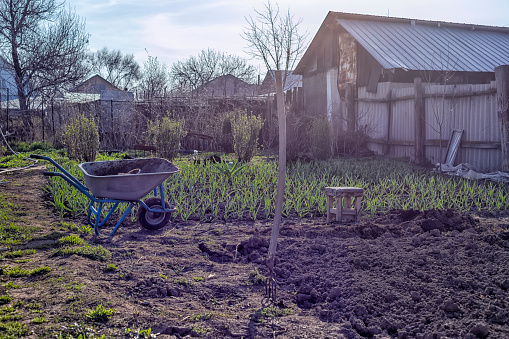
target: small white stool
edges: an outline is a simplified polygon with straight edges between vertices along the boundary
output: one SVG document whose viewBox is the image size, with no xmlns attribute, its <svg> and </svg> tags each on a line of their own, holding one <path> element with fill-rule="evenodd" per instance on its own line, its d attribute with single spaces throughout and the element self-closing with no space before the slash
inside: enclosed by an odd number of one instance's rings
<svg viewBox="0 0 509 339">
<path fill-rule="evenodd" d="M 363 194 L 363 188 L 351 187 L 325 187 L 325 193 L 327 197 L 327 222 L 331 222 L 333 214 L 335 214 L 335 220 L 340 221 L 344 219 L 350 220 L 359 221 L 361 209 L 361 202 Z M 336 200 L 336 207 L 334 207 L 334 200 Z M 352 207 L 353 199 L 355 205 Z"/>
</svg>

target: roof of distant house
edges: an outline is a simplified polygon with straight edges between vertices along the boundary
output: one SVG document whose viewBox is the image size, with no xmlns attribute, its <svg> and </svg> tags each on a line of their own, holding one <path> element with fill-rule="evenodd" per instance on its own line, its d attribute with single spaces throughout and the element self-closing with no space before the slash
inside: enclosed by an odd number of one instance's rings
<svg viewBox="0 0 509 339">
<path fill-rule="evenodd" d="M 266 75 L 261 85 L 260 92 L 262 94 L 269 94 L 275 92 L 275 70 L 269 70 Z M 296 87 L 302 87 L 302 76 L 291 71 L 282 71 L 286 73 L 286 79 L 283 90 L 286 91 L 292 89 Z M 283 73 L 283 78 L 285 75 Z"/>
</svg>

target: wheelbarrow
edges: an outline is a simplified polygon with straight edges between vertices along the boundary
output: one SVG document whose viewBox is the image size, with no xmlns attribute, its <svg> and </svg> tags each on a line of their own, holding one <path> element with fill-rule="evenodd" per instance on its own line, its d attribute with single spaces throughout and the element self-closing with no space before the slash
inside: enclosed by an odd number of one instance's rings
<svg viewBox="0 0 509 339">
<path fill-rule="evenodd" d="M 132 159 L 109 161 L 87 162 L 79 164 L 79 168 L 83 172 L 86 186 L 73 176 L 54 160 L 49 157 L 33 154 L 30 158 L 46 160 L 53 164 L 61 172 L 42 172 L 46 176 L 56 176 L 61 177 L 80 192 L 87 196 L 90 200 L 87 216 L 87 220 L 90 226 L 94 227 L 95 233 L 100 236 L 100 229 L 109 219 L 120 204 L 127 204 L 127 208 L 109 235 L 113 235 L 131 211 L 134 205 L 139 204 L 137 217 L 139 224 L 143 227 L 150 230 L 158 230 L 165 226 L 176 209 L 165 200 L 163 183 L 171 175 L 180 172 L 179 168 L 167 160 L 160 158 Z M 106 204 L 114 204 L 104 217 L 103 209 Z M 154 197 L 142 200 L 150 191 L 154 191 Z"/>
</svg>

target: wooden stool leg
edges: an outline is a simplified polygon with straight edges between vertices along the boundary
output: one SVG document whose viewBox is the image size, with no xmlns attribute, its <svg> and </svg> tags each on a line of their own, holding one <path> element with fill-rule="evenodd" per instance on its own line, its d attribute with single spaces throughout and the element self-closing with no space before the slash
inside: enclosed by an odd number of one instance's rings
<svg viewBox="0 0 509 339">
<path fill-rule="evenodd" d="M 342 197 L 341 195 L 337 197 L 337 201 L 336 216 L 336 221 L 340 222 L 342 219 Z"/>
<path fill-rule="evenodd" d="M 331 217 L 331 210 L 333 207 L 333 197 L 329 196 L 327 196 L 327 223 L 329 223 L 330 222 L 332 218 Z"/>
<path fill-rule="evenodd" d="M 356 214 L 355 219 L 357 223 L 360 219 L 361 205 L 361 201 L 362 197 L 358 196 L 356 197 L 355 198 L 355 206 Z"/>
</svg>

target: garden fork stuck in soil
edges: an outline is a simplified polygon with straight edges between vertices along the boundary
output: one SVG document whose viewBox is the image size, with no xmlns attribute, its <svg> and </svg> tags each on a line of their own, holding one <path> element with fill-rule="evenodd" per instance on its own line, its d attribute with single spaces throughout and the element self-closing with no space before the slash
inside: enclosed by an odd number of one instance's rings
<svg viewBox="0 0 509 339">
<path fill-rule="evenodd" d="M 271 266 L 268 262 L 267 267 L 268 265 L 268 273 L 266 281 L 265 292 L 268 298 L 272 300 L 273 304 L 274 303 L 276 302 L 277 288 L 277 281 L 276 281 L 274 276 L 275 276 L 272 265 Z"/>
</svg>

